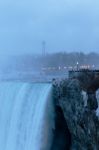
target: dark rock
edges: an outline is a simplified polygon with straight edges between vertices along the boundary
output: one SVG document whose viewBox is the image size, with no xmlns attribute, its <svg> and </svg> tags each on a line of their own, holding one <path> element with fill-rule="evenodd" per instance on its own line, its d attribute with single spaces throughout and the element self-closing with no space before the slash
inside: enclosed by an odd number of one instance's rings
<svg viewBox="0 0 99 150">
<path fill-rule="evenodd" d="M 56 106 L 56 110 L 55 125 L 55 130 L 53 131 L 54 133 L 54 137 L 52 146 L 51 150 L 70 150 L 71 142 L 71 135 L 68 128 L 67 124 L 62 111 L 61 108 L 62 107 Z"/>
<path fill-rule="evenodd" d="M 68 127 L 69 132 L 71 133 L 72 143 L 71 150 L 99 150 L 99 121 L 97 116 L 96 115 L 96 110 L 98 106 L 97 104 L 97 100 L 95 94 L 96 93 L 87 93 L 87 91 L 85 92 L 88 97 L 87 101 L 86 102 L 87 105 L 85 107 L 85 102 L 84 97 L 82 94 L 82 87 L 80 81 L 76 79 L 71 79 L 73 80 L 67 80 L 59 82 L 57 80 L 57 84 L 54 84 L 54 95 L 55 101 L 58 101 L 57 104 L 61 108 L 63 115 L 65 119 L 65 121 Z M 59 116 L 58 112 L 57 115 Z M 64 137 L 65 139 L 67 138 L 65 137 Z M 61 132 L 63 132 L 62 130 Z M 63 150 L 62 148 L 61 150 Z"/>
<path fill-rule="evenodd" d="M 87 92 L 88 96 L 88 101 L 87 102 L 89 109 L 90 109 L 93 110 L 91 109 L 96 110 L 98 107 L 98 103 L 96 97 L 96 93 L 94 92 Z"/>
</svg>

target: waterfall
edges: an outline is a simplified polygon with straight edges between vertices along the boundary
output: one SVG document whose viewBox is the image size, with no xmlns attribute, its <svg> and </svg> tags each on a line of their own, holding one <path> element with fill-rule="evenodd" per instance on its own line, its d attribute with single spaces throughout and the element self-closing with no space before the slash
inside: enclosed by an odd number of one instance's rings
<svg viewBox="0 0 99 150">
<path fill-rule="evenodd" d="M 40 83 L 31 83 L 11 82 L 1 82 L 0 85 L 0 150 L 50 150 L 51 143 L 52 139 L 53 117 L 53 113 L 54 109 L 53 108 L 53 104 L 51 96 L 51 90 L 52 88 L 50 84 Z"/>
</svg>

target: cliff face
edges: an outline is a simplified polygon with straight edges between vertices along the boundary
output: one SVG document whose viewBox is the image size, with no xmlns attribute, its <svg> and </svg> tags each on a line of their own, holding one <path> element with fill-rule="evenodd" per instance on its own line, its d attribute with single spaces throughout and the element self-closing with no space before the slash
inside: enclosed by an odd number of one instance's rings
<svg viewBox="0 0 99 150">
<path fill-rule="evenodd" d="M 97 107 L 97 101 L 96 97 L 95 92 L 88 93 L 84 92 L 78 79 L 70 79 L 72 80 L 67 79 L 69 80 L 63 80 L 59 82 L 57 82 L 57 81 L 53 83 L 54 91 L 54 99 L 57 107 L 58 106 L 61 108 L 66 122 L 71 135 L 72 141 L 71 150 L 99 150 L 99 119 L 97 115 L 98 114 Z"/>
</svg>

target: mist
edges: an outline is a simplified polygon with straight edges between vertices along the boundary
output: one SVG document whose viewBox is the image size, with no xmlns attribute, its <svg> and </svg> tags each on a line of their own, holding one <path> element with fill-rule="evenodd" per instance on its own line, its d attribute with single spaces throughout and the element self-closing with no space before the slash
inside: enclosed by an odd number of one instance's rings
<svg viewBox="0 0 99 150">
<path fill-rule="evenodd" d="M 78 1 L 80 0 L 48 0 L 49 1 L 44 0 L 40 1 L 41 0 L 23 0 L 19 1 L 19 0 L 15 1 L 9 0 L 1 0 L 0 3 L 0 77 L 9 76 L 21 78 L 25 75 L 25 78 L 32 78 L 32 76 L 50 75 L 55 74 L 63 74 L 72 67 L 74 68 L 78 60 L 80 66 L 96 66 L 93 68 L 98 68 L 98 54 L 99 46 L 98 42 L 99 36 L 99 20 L 98 22 L 99 14 L 98 10 L 99 6 L 99 1 L 97 0 L 93 1 L 85 0 Z M 81 58 L 78 53 L 83 53 Z M 45 45 L 42 44 L 43 41 L 45 41 Z M 67 70 L 63 69 L 61 68 L 67 68 Z M 95 54 L 91 53 L 94 52 Z"/>
<path fill-rule="evenodd" d="M 38 61 L 38 57 L 33 55 L 10 55 L 12 56 L 7 55 L 6 56 L 2 56 L 0 60 L 0 78 L 3 79 L 22 79 L 24 80 L 26 78 L 30 79 L 34 76 L 36 76 L 40 74 L 41 67 L 40 66 L 40 61 Z"/>
<path fill-rule="evenodd" d="M 48 79 L 52 80 L 55 77 L 59 77 L 59 78 L 63 77 L 67 77 L 67 74 L 69 70 L 76 70 L 77 68 L 77 61 L 79 64 L 79 68 L 81 69 L 85 68 L 86 69 L 98 69 L 99 67 L 99 54 L 97 53 L 92 52 L 87 54 L 86 53 L 78 52 L 73 52 L 69 53 L 63 52 L 59 52 L 61 53 L 54 53 L 43 55 L 25 55 L 27 54 L 22 55 L 18 55 L 6 56 L 1 57 L 0 62 L 0 79 L 7 79 L 12 80 L 10 79 L 17 80 L 27 80 L 34 81 L 42 79 L 46 80 Z"/>
</svg>

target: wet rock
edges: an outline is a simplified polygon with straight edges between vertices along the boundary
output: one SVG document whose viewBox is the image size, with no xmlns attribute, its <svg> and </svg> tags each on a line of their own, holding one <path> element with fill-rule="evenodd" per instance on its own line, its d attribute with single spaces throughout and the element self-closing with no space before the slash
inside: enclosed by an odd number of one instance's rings
<svg viewBox="0 0 99 150">
<path fill-rule="evenodd" d="M 95 93 L 87 93 L 87 91 L 85 92 L 87 96 L 87 99 L 83 99 L 85 98 L 83 94 L 82 95 L 83 89 L 79 80 L 75 79 L 68 79 L 66 80 L 60 81 L 58 82 L 57 80 L 57 84 L 54 84 L 54 98 L 57 103 L 61 108 L 66 122 L 70 133 L 71 133 L 72 143 L 71 148 L 72 146 L 71 150 L 99 150 L 99 118 L 97 114 L 96 116 L 96 110 L 98 106 L 97 99 Z"/>
</svg>

